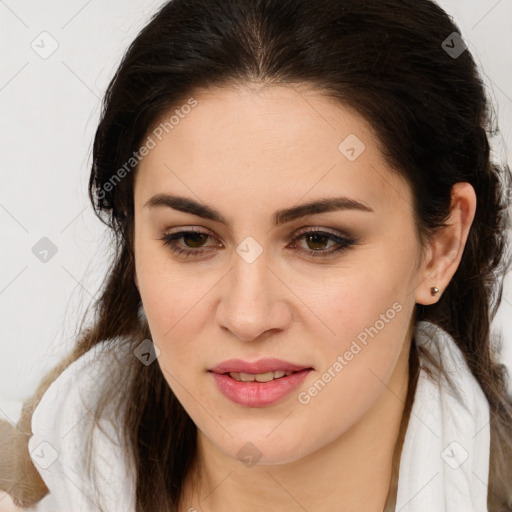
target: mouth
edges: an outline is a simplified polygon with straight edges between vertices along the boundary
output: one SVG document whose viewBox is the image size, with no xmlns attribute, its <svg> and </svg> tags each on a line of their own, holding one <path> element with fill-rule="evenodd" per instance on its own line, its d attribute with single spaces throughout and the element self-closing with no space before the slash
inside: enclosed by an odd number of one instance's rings
<svg viewBox="0 0 512 512">
<path fill-rule="evenodd" d="M 263 383 L 272 381 L 282 379 L 298 372 L 289 370 L 286 371 L 282 370 L 276 370 L 263 373 L 251 374 L 253 373 L 235 372 L 225 372 L 220 375 L 226 375 L 236 381 L 241 382 L 252 382 Z M 313 368 L 308 368 L 305 370 L 310 370 Z"/>
<path fill-rule="evenodd" d="M 265 358 L 252 362 L 239 359 L 231 359 L 223 362 L 208 370 L 217 386 L 218 390 L 226 397 L 236 404 L 251 407 L 264 407 L 277 403 L 298 388 L 314 368 L 308 365 L 303 365 L 274 358 Z"/>
<path fill-rule="evenodd" d="M 228 372 L 221 373 L 209 371 L 212 376 L 217 388 L 223 395 L 234 403 L 238 405 L 249 407 L 265 407 L 278 403 L 298 388 L 304 381 L 313 369 L 310 367 L 295 371 L 293 370 L 275 370 L 262 373 Z"/>
</svg>

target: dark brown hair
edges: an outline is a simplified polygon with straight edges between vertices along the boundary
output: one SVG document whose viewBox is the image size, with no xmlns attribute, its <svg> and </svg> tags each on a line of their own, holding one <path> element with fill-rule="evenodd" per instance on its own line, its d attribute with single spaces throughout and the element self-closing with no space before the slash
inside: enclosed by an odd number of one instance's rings
<svg viewBox="0 0 512 512">
<path fill-rule="evenodd" d="M 512 511 L 512 405 L 507 393 L 507 372 L 499 360 L 499 339 L 491 340 L 490 323 L 501 301 L 504 274 L 508 267 L 506 235 L 510 168 L 490 161 L 489 137 L 497 132 L 481 78 L 469 49 L 456 56 L 447 52 L 443 42 L 461 30 L 439 6 L 429 0 L 172 0 L 162 7 L 129 46 L 105 94 L 101 119 L 95 136 L 89 194 L 98 217 L 112 229 L 115 253 L 100 296 L 94 305 L 96 317 L 93 324 L 82 330 L 74 352 L 42 382 L 32 399 L 26 403 L 19 425 L 17 455 L 18 473 L 13 478 L 19 484 L 11 490 L 15 503 L 29 505 L 48 492 L 28 458 L 27 445 L 31 414 L 46 389 L 67 365 L 101 341 L 121 335 L 133 340 L 133 348 L 152 334 L 138 323 L 139 292 L 134 284 L 133 226 L 134 222 L 133 187 L 135 168 L 109 188 L 113 176 L 132 156 L 159 121 L 202 89 L 248 83 L 267 85 L 307 84 L 359 112 L 374 128 L 387 162 L 412 186 L 416 226 L 424 243 L 446 220 L 450 212 L 450 191 L 455 182 L 469 182 L 477 195 L 476 212 L 459 268 L 437 304 L 429 306 L 416 305 L 415 320 L 430 320 L 453 336 L 489 402 L 491 417 L 491 452 L 488 497 L 489 512 Z M 177 510 L 185 477 L 196 453 L 196 427 L 162 376 L 158 365 L 142 365 L 133 357 L 129 396 L 106 389 L 97 411 L 98 418 L 107 400 L 115 400 L 126 406 L 123 428 L 137 468 L 137 512 Z M 394 510 L 400 452 L 412 404 L 418 371 L 419 350 L 413 342 L 411 349 L 409 391 L 393 462 L 393 478 L 385 510 Z"/>
</svg>

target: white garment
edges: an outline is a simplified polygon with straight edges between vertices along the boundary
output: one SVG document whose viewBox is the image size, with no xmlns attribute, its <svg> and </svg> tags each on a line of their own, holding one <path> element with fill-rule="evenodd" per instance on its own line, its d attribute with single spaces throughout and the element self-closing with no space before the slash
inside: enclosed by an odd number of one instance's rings
<svg viewBox="0 0 512 512">
<path fill-rule="evenodd" d="M 110 420 L 115 417 L 107 408 L 100 424 L 105 433 L 97 427 L 92 428 L 93 416 L 91 412 L 104 383 L 111 379 L 123 379 L 123 358 L 135 357 L 124 343 L 125 339 L 117 338 L 109 342 L 103 341 L 69 365 L 49 387 L 34 411 L 31 424 L 33 434 L 28 443 L 30 456 L 50 492 L 43 499 L 27 510 L 41 512 L 133 512 L 135 508 L 135 472 L 125 451 L 121 447 L 120 436 L 111 420 L 106 422 L 107 415 Z M 86 467 L 86 453 L 85 439 L 93 432 L 94 465 L 97 471 L 96 482 L 92 482 Z"/>
<path fill-rule="evenodd" d="M 452 393 L 444 380 L 431 379 L 422 367 L 420 372 L 414 402 L 401 456 L 396 512 L 487 512 L 487 490 L 490 446 L 489 405 L 480 387 L 468 368 L 460 351 L 451 337 L 443 330 L 429 322 L 418 322 L 415 331 L 416 343 L 425 347 L 437 358 L 442 358 L 445 368 L 453 379 L 467 408 Z M 29 439 L 29 449 L 32 459 L 51 493 L 29 510 L 36 512 L 97 512 L 100 499 L 105 512 L 133 512 L 135 508 L 135 473 L 119 443 L 120 438 L 111 423 L 103 423 L 112 440 L 95 428 L 94 432 L 95 465 L 102 476 L 93 486 L 85 470 L 84 439 L 90 431 L 92 416 L 88 411 L 92 407 L 103 378 L 122 378 L 122 373 L 116 374 L 112 364 L 112 350 L 105 351 L 105 341 L 72 363 L 50 386 L 33 414 L 32 423 L 33 436 Z M 123 349 L 124 354 L 135 357 Z"/>
<path fill-rule="evenodd" d="M 444 367 L 460 394 L 460 401 L 445 380 L 431 379 L 423 368 L 420 372 L 414 402 L 401 456 L 396 508 L 395 512 L 488 512 L 487 498 L 490 446 L 489 404 L 481 388 L 469 369 L 461 352 L 450 335 L 434 324 L 423 321 L 416 324 L 415 337 L 417 345 L 425 347 L 438 361 L 442 360 Z"/>
</svg>

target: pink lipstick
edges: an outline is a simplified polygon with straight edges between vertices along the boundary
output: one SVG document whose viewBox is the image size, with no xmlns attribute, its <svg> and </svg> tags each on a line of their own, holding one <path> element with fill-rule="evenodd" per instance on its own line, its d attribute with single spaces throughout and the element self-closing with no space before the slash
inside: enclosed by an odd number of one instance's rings
<svg viewBox="0 0 512 512">
<path fill-rule="evenodd" d="M 265 358 L 255 362 L 248 362 L 238 359 L 231 359 L 218 364 L 210 370 L 218 388 L 224 396 L 237 404 L 252 407 L 263 407 L 277 402 L 297 388 L 304 380 L 313 368 L 309 366 L 295 364 L 277 359 Z"/>
</svg>

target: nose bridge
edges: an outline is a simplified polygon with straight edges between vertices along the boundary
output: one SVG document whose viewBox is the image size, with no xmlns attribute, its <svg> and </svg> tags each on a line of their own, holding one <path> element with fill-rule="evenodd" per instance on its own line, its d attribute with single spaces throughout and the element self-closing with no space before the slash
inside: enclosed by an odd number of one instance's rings
<svg viewBox="0 0 512 512">
<path fill-rule="evenodd" d="M 266 252 L 257 248 L 253 241 L 244 241 L 237 248 L 237 253 L 234 257 L 233 266 L 228 276 L 229 284 L 220 303 L 217 320 L 239 338 L 248 339 L 254 339 L 268 329 L 283 328 L 285 319 L 278 310 L 282 306 L 275 283 L 276 279 L 271 269 Z"/>
<path fill-rule="evenodd" d="M 231 278 L 230 295 L 236 305 L 242 309 L 246 307 L 251 307 L 251 302 L 256 307 L 261 308 L 269 299 L 268 295 L 272 288 L 269 279 L 270 271 L 268 267 L 268 259 L 266 254 L 262 250 L 257 254 L 256 249 L 247 242 L 242 242 L 237 248 L 237 254 L 235 258 Z"/>
</svg>

